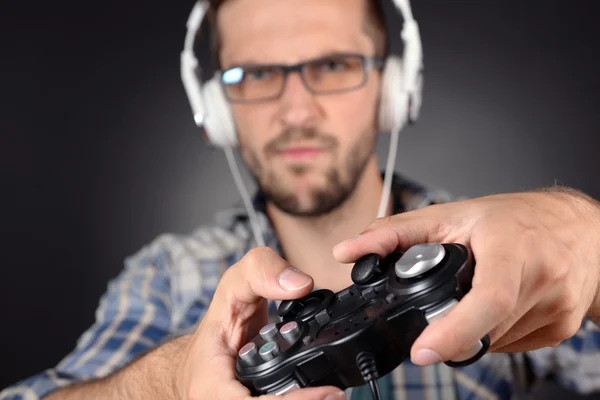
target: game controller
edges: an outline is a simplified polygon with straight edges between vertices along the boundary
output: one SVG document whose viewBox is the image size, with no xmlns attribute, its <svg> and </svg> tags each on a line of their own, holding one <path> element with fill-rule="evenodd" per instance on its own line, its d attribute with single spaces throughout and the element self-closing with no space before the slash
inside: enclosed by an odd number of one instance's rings
<svg viewBox="0 0 600 400">
<path fill-rule="evenodd" d="M 302 387 L 332 385 L 342 389 L 369 383 L 376 399 L 376 379 L 389 373 L 410 356 L 411 346 L 428 324 L 448 313 L 471 288 L 475 262 L 469 248 L 460 244 L 427 243 L 415 245 L 405 252 L 396 252 L 382 259 L 374 253 L 364 256 L 354 264 L 351 274 L 354 284 L 335 294 L 329 290 L 316 290 L 301 299 L 281 301 L 278 310 L 281 322 L 268 324 L 261 329 L 258 335 L 240 349 L 235 366 L 236 378 L 249 389 L 253 395 L 280 394 Z M 468 365 L 478 360 L 488 350 L 490 342 L 487 335 L 464 354 L 445 364 L 455 367 Z"/>
</svg>

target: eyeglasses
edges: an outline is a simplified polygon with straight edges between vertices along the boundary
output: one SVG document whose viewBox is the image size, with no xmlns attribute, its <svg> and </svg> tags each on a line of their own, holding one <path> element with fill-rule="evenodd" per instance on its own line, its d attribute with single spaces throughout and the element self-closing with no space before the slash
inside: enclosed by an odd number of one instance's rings
<svg viewBox="0 0 600 400">
<path fill-rule="evenodd" d="M 294 71 L 299 73 L 306 89 L 315 94 L 333 94 L 358 89 L 366 83 L 369 71 L 374 68 L 381 68 L 383 61 L 381 57 L 352 54 L 337 54 L 306 61 L 293 65 L 255 64 L 238 66 L 225 70 L 221 76 L 221 83 L 227 98 L 230 102 L 241 103 L 265 101 L 276 99 L 281 96 L 285 88 L 287 75 Z"/>
</svg>

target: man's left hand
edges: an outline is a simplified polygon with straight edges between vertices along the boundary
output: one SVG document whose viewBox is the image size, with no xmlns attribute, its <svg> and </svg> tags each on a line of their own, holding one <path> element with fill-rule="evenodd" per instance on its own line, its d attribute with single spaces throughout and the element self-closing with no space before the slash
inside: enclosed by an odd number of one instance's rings
<svg viewBox="0 0 600 400">
<path fill-rule="evenodd" d="M 413 363 L 424 365 L 452 359 L 470 348 L 478 340 L 486 334 L 490 334 L 491 344 L 490 351 L 503 352 L 518 352 L 556 345 L 575 334 L 586 317 L 600 322 L 600 204 L 579 191 L 563 188 L 554 188 L 543 191 L 525 193 L 496 195 L 456 202 L 436 205 L 376 220 L 356 238 L 337 245 L 334 249 L 334 256 L 339 262 L 350 263 L 369 253 L 376 253 L 383 257 L 397 249 L 406 250 L 413 245 L 426 242 L 460 243 L 470 247 L 476 261 L 472 289 L 447 316 L 435 321 L 423 331 L 410 350 Z"/>
</svg>

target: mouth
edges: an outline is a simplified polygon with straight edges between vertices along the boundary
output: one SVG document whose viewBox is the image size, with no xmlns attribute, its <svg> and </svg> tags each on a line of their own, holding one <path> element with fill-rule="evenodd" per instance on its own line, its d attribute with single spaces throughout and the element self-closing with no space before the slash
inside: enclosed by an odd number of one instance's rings
<svg viewBox="0 0 600 400">
<path fill-rule="evenodd" d="M 301 146 L 296 147 L 292 147 L 279 149 L 276 153 L 277 155 L 289 160 L 308 160 L 316 157 L 325 152 L 325 149 L 317 147 Z"/>
</svg>

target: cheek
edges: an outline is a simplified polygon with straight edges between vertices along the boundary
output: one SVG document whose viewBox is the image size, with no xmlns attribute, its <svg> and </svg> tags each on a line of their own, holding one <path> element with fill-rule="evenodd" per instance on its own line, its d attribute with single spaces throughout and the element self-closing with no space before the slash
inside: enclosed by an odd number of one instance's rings
<svg viewBox="0 0 600 400">
<path fill-rule="evenodd" d="M 232 104 L 231 109 L 233 115 L 238 136 L 240 143 L 254 151 L 261 149 L 270 138 L 269 133 L 270 132 L 269 123 L 272 113 L 268 106 L 264 105 L 246 104 Z"/>
<path fill-rule="evenodd" d="M 378 99 L 376 92 L 364 90 L 344 93 L 339 96 L 332 96 L 324 100 L 323 106 L 327 111 L 328 127 L 337 135 L 340 142 L 348 145 L 357 141 L 366 134 L 375 131 L 376 123 Z"/>
</svg>

